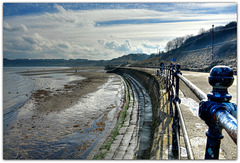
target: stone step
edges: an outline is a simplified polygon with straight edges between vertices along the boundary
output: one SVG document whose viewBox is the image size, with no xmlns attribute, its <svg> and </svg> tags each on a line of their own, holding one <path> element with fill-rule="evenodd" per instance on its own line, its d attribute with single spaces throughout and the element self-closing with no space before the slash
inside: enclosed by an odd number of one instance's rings
<svg viewBox="0 0 240 163">
<path fill-rule="evenodd" d="M 140 110 L 139 112 L 140 106 L 139 99 L 139 95 L 135 92 L 136 90 L 135 88 L 131 88 L 129 91 L 130 98 L 128 110 L 126 112 L 126 116 L 123 123 L 122 127 L 119 129 L 118 134 L 115 138 L 115 139 L 112 143 L 108 151 L 104 151 L 105 155 L 104 159 L 107 160 L 126 160 L 133 159 L 137 149 L 138 137 L 138 132 L 140 131 L 139 127 L 140 119 L 139 121 L 140 115 Z"/>
</svg>

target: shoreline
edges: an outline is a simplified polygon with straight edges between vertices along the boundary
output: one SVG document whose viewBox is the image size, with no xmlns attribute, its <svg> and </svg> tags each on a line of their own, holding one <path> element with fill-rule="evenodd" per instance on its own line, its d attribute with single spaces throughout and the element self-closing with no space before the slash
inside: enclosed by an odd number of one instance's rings
<svg viewBox="0 0 240 163">
<path fill-rule="evenodd" d="M 80 69 L 71 68 L 72 74 L 84 77 L 86 79 L 74 81 L 64 85 L 64 88 L 60 90 L 38 90 L 34 92 L 31 99 L 22 107 L 18 109 L 17 119 L 12 121 L 8 129 L 3 136 L 3 153 L 4 159 L 76 159 L 88 149 L 89 149 L 97 137 L 107 130 L 107 121 L 109 121 L 109 114 L 113 116 L 119 111 L 118 104 L 112 104 L 98 110 L 86 110 L 80 107 L 86 103 L 86 106 L 92 102 L 90 101 L 96 93 L 99 96 L 104 93 L 103 89 L 106 89 L 113 84 L 113 88 L 109 88 L 109 91 L 114 88 L 116 93 L 121 93 L 119 80 L 121 81 L 118 77 L 111 74 L 103 73 L 103 71 L 99 72 L 99 68 L 93 69 L 89 71 L 79 71 Z M 31 152 L 36 152 L 32 157 L 30 154 Z M 48 148 L 49 149 L 44 151 L 44 148 Z M 92 106 L 93 108 L 97 108 L 96 106 Z M 34 150 L 38 148 L 38 152 Z M 116 84 L 119 86 L 115 88 Z"/>
<path fill-rule="evenodd" d="M 56 73 L 60 73 L 65 74 L 69 76 L 77 76 L 82 77 L 87 80 L 76 80 L 69 82 L 65 83 L 62 88 L 58 89 L 51 88 L 51 86 L 43 85 L 39 88 L 35 89 L 35 87 L 31 92 L 31 94 L 25 94 L 29 97 L 26 100 L 16 103 L 8 108 L 4 109 L 3 110 L 4 132 L 8 127 L 9 123 L 11 123 L 14 118 L 12 114 L 17 114 L 18 110 L 22 108 L 26 103 L 32 99 L 34 99 L 34 103 L 38 104 L 39 111 L 52 111 L 62 109 L 69 106 L 69 107 L 74 103 L 80 98 L 88 93 L 96 91 L 98 87 L 106 82 L 109 75 L 105 73 L 81 72 L 87 70 L 95 70 L 95 69 L 99 70 L 99 68 L 76 67 L 72 68 L 62 67 L 51 69 L 53 67 L 46 67 L 50 69 L 47 69 L 44 67 L 40 68 L 42 69 L 29 71 L 30 70 L 15 72 L 24 76 L 33 76 L 46 75 L 46 74 L 50 75 Z M 51 76 L 41 77 L 42 78 L 51 79 Z M 54 101 L 53 102 L 52 98 L 59 99 Z M 92 83 L 92 87 L 89 86 L 89 83 Z M 68 101 L 67 101 L 63 99 L 68 98 Z M 59 109 L 55 109 L 55 107 L 59 107 Z M 101 77 L 101 80 L 97 79 Z M 64 100 L 64 106 L 62 102 Z M 77 73 L 76 71 L 81 71 Z M 98 78 L 98 74 L 100 74 Z M 46 104 L 43 103 L 46 102 Z M 47 82 L 42 82 L 45 83 Z"/>
<path fill-rule="evenodd" d="M 39 112 L 44 112 L 59 111 L 63 109 L 71 106 L 75 103 L 83 96 L 89 93 L 95 92 L 98 88 L 98 87 L 107 82 L 109 75 L 109 74 L 97 72 L 82 72 L 82 71 L 79 72 L 79 68 L 69 68 L 71 69 L 59 70 L 51 70 L 51 72 L 60 72 L 64 71 L 69 74 L 67 75 L 72 75 L 84 77 L 84 79 L 80 80 L 76 80 L 64 85 L 63 89 L 51 90 L 51 88 L 47 88 L 42 90 L 38 90 L 33 93 L 33 98 L 35 98 L 39 109 Z M 30 71 L 33 72 L 37 72 L 35 71 Z M 81 71 L 82 69 L 83 68 L 80 68 Z M 77 70 L 78 72 L 75 71 Z"/>
</svg>

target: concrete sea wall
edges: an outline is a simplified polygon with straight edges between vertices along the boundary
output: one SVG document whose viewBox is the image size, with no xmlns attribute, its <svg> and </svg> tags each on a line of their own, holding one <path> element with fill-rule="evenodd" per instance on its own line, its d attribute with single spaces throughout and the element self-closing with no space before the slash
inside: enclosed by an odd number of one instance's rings
<svg viewBox="0 0 240 163">
<path fill-rule="evenodd" d="M 151 140 L 148 142 L 151 143 L 151 148 L 147 148 L 148 152 L 146 159 L 150 159 L 162 160 L 167 159 L 178 159 L 173 157 L 172 150 L 172 125 L 173 120 L 172 116 L 174 111 L 173 107 L 170 101 L 169 93 L 166 88 L 166 84 L 165 80 L 163 76 L 156 76 L 156 69 L 138 68 L 116 68 L 114 72 L 124 77 L 126 73 L 127 74 L 137 80 L 145 88 L 147 93 L 150 97 L 152 106 L 152 115 Z M 208 127 L 204 121 L 197 115 L 199 106 L 195 105 L 196 101 L 194 101 L 194 95 L 180 80 L 180 92 L 179 97 L 182 102 L 180 105 L 181 110 L 191 147 L 193 154 L 193 158 L 197 160 L 200 159 L 204 159 L 207 139 L 206 134 Z M 225 130 L 223 130 L 224 139 L 221 140 L 221 144 L 220 148 L 219 159 L 237 159 L 237 146 L 232 140 Z M 212 88 L 207 81 L 209 74 L 193 72 L 183 72 L 187 79 L 191 81 L 197 85 L 200 89 L 208 93 L 208 89 L 212 90 Z M 182 128 L 179 130 L 180 150 L 180 159 L 188 159 L 187 151 L 185 147 L 185 142 L 183 137 Z M 236 85 L 229 89 L 230 93 L 236 98 Z M 184 99 L 188 101 L 188 104 L 184 103 Z"/>
<path fill-rule="evenodd" d="M 127 74 L 131 76 L 140 82 L 142 86 L 144 86 L 150 96 L 152 105 L 152 117 L 153 121 L 152 125 L 151 144 L 151 151 L 149 151 L 149 159 L 171 159 L 171 153 L 169 153 L 171 146 L 171 130 L 172 132 L 171 126 L 172 120 L 170 110 L 170 106 L 168 94 L 166 90 L 166 85 L 165 80 L 164 80 L 152 73 L 145 70 L 132 68 L 118 68 L 114 70 L 114 72 L 122 76 L 124 75 L 122 74 Z"/>
</svg>

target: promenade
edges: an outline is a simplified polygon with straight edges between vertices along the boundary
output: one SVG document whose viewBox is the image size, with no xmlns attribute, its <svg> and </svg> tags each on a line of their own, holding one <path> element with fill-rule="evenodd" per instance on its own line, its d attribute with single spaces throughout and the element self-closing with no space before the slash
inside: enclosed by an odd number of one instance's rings
<svg viewBox="0 0 240 163">
<path fill-rule="evenodd" d="M 130 81 L 129 89 L 129 105 L 126 116 L 122 125 L 112 143 L 107 149 L 104 147 L 111 138 L 111 134 L 107 137 L 101 147 L 99 146 L 87 159 L 91 159 L 121 160 L 125 159 L 129 160 L 134 159 L 144 159 L 143 155 L 139 149 L 140 131 L 142 127 L 140 123 L 141 107 L 146 107 L 149 102 L 147 102 L 148 94 L 140 84 L 130 76 L 126 76 L 124 77 Z M 205 123 L 198 115 L 198 105 L 200 101 L 194 95 L 184 84 L 180 82 L 180 96 L 182 103 L 180 104 L 182 113 L 185 123 L 193 152 L 194 159 L 199 160 L 203 160 L 204 158 L 207 138 L 205 134 L 209 127 Z M 166 118 L 162 125 L 157 128 L 155 132 L 160 133 L 153 139 L 159 140 L 163 139 L 162 143 L 158 144 L 158 141 L 153 142 L 154 146 L 147 151 L 141 150 L 150 153 L 150 152 L 159 153 L 147 159 L 173 159 L 171 151 L 171 132 L 172 129 L 171 122 Z M 209 85 L 208 80 L 209 73 L 182 71 L 183 76 L 189 80 L 198 87 L 205 93 L 210 93 L 212 87 Z M 227 159 L 231 160 L 237 158 L 237 147 L 225 131 L 223 130 L 224 139 L 221 142 L 219 159 Z M 229 93 L 233 96 L 232 101 L 236 103 L 237 99 L 237 80 L 235 75 L 235 80 L 233 84 L 229 89 Z M 181 155 L 181 159 L 187 159 L 186 150 L 182 134 L 180 134 Z M 153 75 L 156 73 L 156 69 L 143 69 Z M 161 103 L 163 103 L 168 108 L 166 101 L 167 97 L 163 95 Z M 145 103 L 140 105 L 141 101 L 145 101 Z M 168 114 L 167 112 L 163 114 Z"/>
</svg>

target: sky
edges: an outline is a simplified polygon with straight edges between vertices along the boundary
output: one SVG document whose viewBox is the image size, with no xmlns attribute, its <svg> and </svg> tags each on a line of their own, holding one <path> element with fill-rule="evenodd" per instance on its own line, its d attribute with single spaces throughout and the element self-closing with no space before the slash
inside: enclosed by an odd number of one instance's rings
<svg viewBox="0 0 240 163">
<path fill-rule="evenodd" d="M 207 30 L 211 28 L 213 23 L 216 26 L 225 25 L 232 21 L 237 21 L 237 3 L 156 3 L 148 3 L 144 2 L 138 3 L 92 3 L 89 2 L 85 3 L 3 3 L 3 57 L 10 59 L 21 59 L 25 58 L 36 59 L 78 59 L 101 60 L 108 60 L 132 53 L 145 53 L 147 54 L 156 53 L 160 50 L 163 51 L 167 42 L 177 37 L 182 37 L 190 34 L 197 35 L 201 27 Z"/>
</svg>

